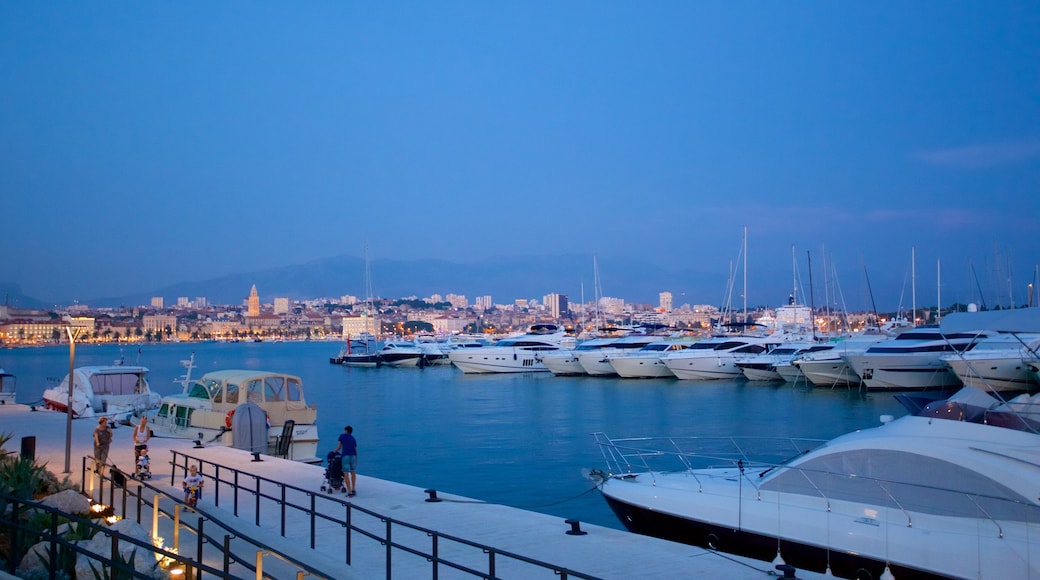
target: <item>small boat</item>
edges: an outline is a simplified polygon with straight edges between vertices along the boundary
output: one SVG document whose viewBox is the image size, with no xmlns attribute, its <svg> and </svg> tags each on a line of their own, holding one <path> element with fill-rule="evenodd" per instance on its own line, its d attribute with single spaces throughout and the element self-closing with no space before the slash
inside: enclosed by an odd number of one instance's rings
<svg viewBox="0 0 1040 580">
<path fill-rule="evenodd" d="M 307 463 L 317 463 L 318 433 L 316 422 L 316 407 L 307 405 L 300 377 L 282 373 L 254 370 L 226 370 L 207 373 L 198 378 L 187 382 L 182 393 L 163 397 L 159 408 L 151 414 L 150 421 L 153 432 L 158 435 L 196 440 L 201 444 L 212 444 L 241 447 L 235 440 L 236 412 L 247 406 L 256 405 L 266 416 L 266 433 L 262 438 L 267 443 L 264 452 Z"/>
<path fill-rule="evenodd" d="M 16 401 L 15 375 L 6 372 L 0 367 L 0 405 L 14 404 Z"/>
<path fill-rule="evenodd" d="M 157 408 L 161 399 L 159 394 L 151 391 L 147 379 L 148 369 L 142 366 L 114 365 L 85 366 L 74 368 L 72 376 L 74 385 L 71 396 L 71 411 L 74 417 L 110 416 L 120 422 Z M 69 388 L 70 376 L 66 375 L 56 387 L 48 388 L 43 393 L 44 406 L 49 409 L 64 412 L 69 408 Z"/>
<path fill-rule="evenodd" d="M 611 439 L 601 433 L 595 435 L 608 468 L 590 472 L 615 515 L 630 531 L 764 560 L 844 578 L 971 578 L 999 580 L 1040 577 L 1036 540 L 1040 535 L 1040 510 L 1036 482 L 1040 480 L 1037 452 L 1040 447 L 1040 405 L 1026 396 L 1008 403 L 977 388 L 966 387 L 950 398 L 933 401 L 898 419 L 883 415 L 880 427 L 855 431 L 825 442 L 797 439 L 718 437 Z"/>
</svg>

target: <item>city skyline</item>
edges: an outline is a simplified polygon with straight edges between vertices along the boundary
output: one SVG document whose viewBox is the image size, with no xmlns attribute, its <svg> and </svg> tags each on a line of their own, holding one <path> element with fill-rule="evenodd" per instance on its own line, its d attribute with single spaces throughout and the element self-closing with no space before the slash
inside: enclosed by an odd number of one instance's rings
<svg viewBox="0 0 1040 580">
<path fill-rule="evenodd" d="M 0 6 L 0 63 L 8 83 L 0 101 L 0 189 L 5 201 L 0 283 L 18 284 L 25 295 L 47 302 L 139 295 L 182 284 L 283 269 L 369 250 L 373 263 L 443 261 L 447 267 L 521 264 L 498 281 L 525 285 L 540 272 L 527 265 L 545 256 L 594 256 L 616 267 L 604 270 L 604 292 L 643 302 L 665 290 L 719 305 L 747 259 L 747 302 L 776 306 L 792 286 L 793 262 L 806 291 L 812 254 L 816 290 L 829 280 L 841 283 L 851 310 L 868 306 L 872 291 L 881 310 L 909 306 L 914 285 L 919 303 L 984 301 L 989 305 L 1022 305 L 1040 259 L 1040 6 L 1034 2 L 834 4 L 820 0 L 795 5 L 742 2 L 717 5 L 663 0 L 646 5 L 614 2 L 315 4 L 300 7 L 239 2 L 135 5 L 6 3 Z M 591 264 L 577 263 L 526 296 L 592 288 Z M 639 296 L 622 296 L 636 260 L 674 278 L 650 279 Z M 500 292 L 438 284 L 437 291 L 482 294 Z"/>
</svg>

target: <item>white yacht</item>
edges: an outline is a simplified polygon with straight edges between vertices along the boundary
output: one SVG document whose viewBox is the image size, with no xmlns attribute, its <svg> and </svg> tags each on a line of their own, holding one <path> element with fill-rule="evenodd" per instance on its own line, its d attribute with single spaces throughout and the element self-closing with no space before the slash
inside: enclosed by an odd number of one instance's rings
<svg viewBox="0 0 1040 580">
<path fill-rule="evenodd" d="M 539 355 L 539 359 L 549 371 L 558 376 L 566 376 L 585 375 L 586 371 L 579 361 L 579 354 L 588 351 L 601 350 L 607 347 L 616 339 L 608 337 L 598 337 L 578 343 L 573 349 L 562 349 Z"/>
<path fill-rule="evenodd" d="M 282 373 L 253 370 L 226 370 L 207 373 L 199 378 L 186 382 L 183 393 L 163 397 L 160 407 L 151 414 L 150 426 L 156 435 L 197 440 L 201 444 L 213 444 L 238 447 L 235 429 L 253 431 L 253 426 L 241 425 L 242 417 L 236 418 L 236 413 L 248 404 L 258 406 L 260 411 L 266 415 L 266 427 L 262 416 L 260 438 L 265 444 L 261 452 L 283 454 L 289 459 L 309 463 L 318 463 L 318 432 L 316 422 L 316 407 L 307 405 L 300 377 Z"/>
<path fill-rule="evenodd" d="M 665 354 L 661 358 L 666 367 L 680 380 L 704 380 L 731 379 L 743 377 L 742 370 L 735 365 L 737 359 L 751 355 L 767 352 L 782 342 L 778 337 L 722 336 L 711 338 L 692 344 L 689 348 Z"/>
<path fill-rule="evenodd" d="M 424 351 L 411 342 L 388 341 L 384 345 L 377 353 L 379 362 L 382 365 L 396 367 L 418 367 L 424 355 Z"/>
<path fill-rule="evenodd" d="M 662 360 L 662 356 L 669 353 L 686 349 L 696 343 L 700 339 L 692 337 L 682 337 L 684 338 L 662 340 L 651 343 L 636 351 L 616 353 L 607 355 L 607 359 L 618 375 L 623 378 L 656 378 L 675 377 Z"/>
<path fill-rule="evenodd" d="M 876 343 L 860 353 L 844 354 L 844 359 L 861 380 L 866 391 L 950 389 L 961 386 L 961 381 L 940 358 L 944 355 L 970 350 L 984 337 L 995 335 L 993 331 L 973 331 L 944 333 L 937 327 L 919 327 L 904 331 L 892 339 Z"/>
<path fill-rule="evenodd" d="M 594 350 L 584 351 L 576 353 L 580 365 L 589 376 L 612 376 L 618 374 L 609 361 L 609 356 L 626 352 L 633 352 L 663 338 L 660 336 L 633 334 L 615 339 L 609 344 L 603 348 Z"/>
<path fill-rule="evenodd" d="M 161 399 L 160 395 L 151 391 L 147 378 L 148 368 L 141 366 L 116 364 L 114 365 L 84 366 L 75 368 L 71 376 L 73 385 L 71 401 L 71 412 L 76 417 L 108 416 L 123 421 L 158 407 Z M 69 392 L 70 376 L 66 375 L 60 384 L 42 392 L 45 408 L 65 412 L 69 405 Z"/>
<path fill-rule="evenodd" d="M 942 355 L 941 359 L 960 380 L 964 385 L 1002 392 L 1024 392 L 1037 390 L 1040 386 L 1035 376 L 1030 370 L 1029 364 L 1038 360 L 1037 352 L 1040 347 L 1040 333 L 1020 334 L 1003 333 L 980 340 L 971 351 Z"/>
<path fill-rule="evenodd" d="M 752 438 L 711 438 L 611 439 L 602 434 L 595 435 L 608 468 L 590 473 L 621 523 L 633 532 L 692 544 L 844 578 L 970 578 L 983 579 L 1040 578 L 1040 503 L 1038 499 L 1040 423 L 1009 420 L 1015 409 L 980 390 L 966 387 L 952 398 L 931 403 L 916 415 L 882 417 L 881 427 L 859 430 L 822 443 L 805 440 L 759 441 Z M 996 416 L 1015 428 L 995 426 Z"/>
<path fill-rule="evenodd" d="M 526 334 L 504 338 L 488 346 L 452 350 L 449 354 L 450 361 L 464 373 L 505 373 L 528 372 L 548 372 L 548 368 L 539 360 L 540 355 L 573 346 L 573 337 L 569 337 L 561 327 L 555 324 L 535 324 L 530 327 Z"/>
<path fill-rule="evenodd" d="M 423 352 L 420 362 L 420 366 L 433 366 L 446 365 L 450 364 L 450 360 L 445 349 L 443 344 L 434 337 L 428 336 L 415 337 L 413 341 L 414 346 Z"/>
<path fill-rule="evenodd" d="M 812 352 L 820 352 L 834 349 L 835 345 L 831 343 L 811 342 L 795 342 L 783 344 L 767 352 L 737 359 L 735 364 L 749 381 L 757 381 L 764 382 L 785 380 L 777 368 L 783 363 L 788 363 L 798 356 Z"/>
<path fill-rule="evenodd" d="M 875 343 L 886 340 L 891 337 L 883 334 L 864 334 L 847 338 L 836 343 L 836 348 L 829 350 L 803 354 L 792 360 L 791 364 L 797 368 L 808 382 L 820 387 L 859 387 L 863 383 L 859 377 L 846 362 L 845 355 L 864 351 Z"/>
</svg>

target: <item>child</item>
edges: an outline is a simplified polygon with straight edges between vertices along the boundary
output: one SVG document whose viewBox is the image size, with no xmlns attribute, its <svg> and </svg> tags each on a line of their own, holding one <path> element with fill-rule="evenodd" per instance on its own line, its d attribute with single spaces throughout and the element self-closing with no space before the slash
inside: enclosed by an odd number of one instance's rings
<svg viewBox="0 0 1040 580">
<path fill-rule="evenodd" d="M 198 473 L 198 469 L 195 465 L 191 465 L 189 469 L 190 473 L 183 481 L 183 487 L 185 494 L 185 501 L 190 507 L 195 507 L 201 495 L 201 489 L 204 485 L 204 481 L 202 475 Z"/>
<path fill-rule="evenodd" d="M 137 477 L 142 480 L 151 478 L 150 467 L 150 461 L 147 452 L 147 446 L 143 446 L 140 450 L 137 462 Z"/>
</svg>

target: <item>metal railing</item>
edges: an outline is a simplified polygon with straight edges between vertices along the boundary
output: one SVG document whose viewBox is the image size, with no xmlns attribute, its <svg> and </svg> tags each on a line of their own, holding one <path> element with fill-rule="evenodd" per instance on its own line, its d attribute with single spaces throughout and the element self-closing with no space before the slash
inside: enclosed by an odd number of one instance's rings
<svg viewBox="0 0 1040 580">
<path fill-rule="evenodd" d="M 238 518 L 243 494 L 251 496 L 255 525 L 262 526 L 262 514 L 274 514 L 278 519 L 280 536 L 286 536 L 287 520 L 290 511 L 298 512 L 307 518 L 309 526 L 309 548 L 318 550 L 319 524 L 330 523 L 343 529 L 344 563 L 352 565 L 355 537 L 373 540 L 384 549 L 386 579 L 391 579 L 395 552 L 423 558 L 430 566 L 431 577 L 437 580 L 441 566 L 488 580 L 495 580 L 502 560 L 512 565 L 518 563 L 536 568 L 565 580 L 569 578 L 593 580 L 597 577 L 484 544 L 386 516 L 342 499 L 243 471 L 171 449 L 173 457 L 170 479 L 172 485 L 178 473 L 187 474 L 189 464 L 197 465 L 200 474 L 214 482 L 213 501 L 218 507 L 224 498 L 220 488 L 231 488 L 232 513 Z M 446 543 L 450 546 L 471 550 L 465 554 L 448 557 L 444 555 Z M 273 503 L 279 509 L 265 511 L 261 509 L 264 501 Z M 425 538 L 426 546 L 417 548 L 418 538 Z M 408 536 L 412 543 L 397 539 L 402 535 Z M 437 501 L 434 492 L 427 501 Z M 339 540 L 322 535 L 322 539 Z"/>
</svg>

